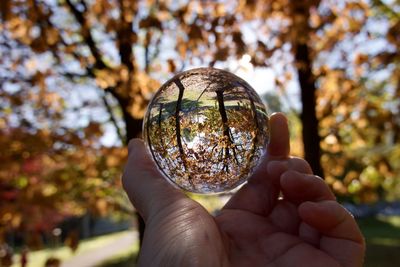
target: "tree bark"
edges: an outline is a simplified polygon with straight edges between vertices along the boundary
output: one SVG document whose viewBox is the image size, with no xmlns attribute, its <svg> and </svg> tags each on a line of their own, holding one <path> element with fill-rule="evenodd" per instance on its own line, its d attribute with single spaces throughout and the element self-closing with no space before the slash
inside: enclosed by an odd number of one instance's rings
<svg viewBox="0 0 400 267">
<path fill-rule="evenodd" d="M 221 118 L 223 129 L 223 135 L 225 139 L 224 147 L 225 151 L 224 160 L 225 160 L 224 165 L 225 170 L 228 174 L 229 172 L 229 166 L 228 162 L 230 157 L 230 147 L 232 147 L 232 151 L 235 159 L 238 164 L 238 161 L 234 145 L 234 140 L 232 140 L 230 129 L 228 123 L 228 119 L 226 111 L 226 109 L 224 101 L 223 90 L 217 90 L 216 93 L 217 95 L 218 107 Z"/>
<path fill-rule="evenodd" d="M 175 114 L 176 139 L 181 159 L 182 159 L 182 164 L 184 165 L 184 169 L 187 170 L 185 156 L 183 147 L 182 143 L 180 121 L 180 114 L 182 107 L 182 103 L 184 91 L 185 89 L 183 85 L 179 79 L 176 79 L 174 82 L 178 88 L 179 89 L 179 93 L 178 98 L 176 103 Z"/>
<path fill-rule="evenodd" d="M 231 143 L 230 136 L 229 128 L 228 124 L 228 120 L 225 108 L 223 96 L 223 91 L 221 91 L 217 90 L 216 92 L 217 96 L 219 112 L 220 113 L 223 129 L 223 134 L 225 138 L 224 146 L 225 150 L 225 158 L 224 167 L 226 172 L 229 173 L 229 169 L 227 161 L 229 160 L 230 154 L 229 148 Z"/>
<path fill-rule="evenodd" d="M 123 116 L 126 127 L 126 143 L 128 144 L 131 139 L 136 138 L 140 138 L 142 134 L 142 129 L 143 119 L 136 119 L 129 114 L 126 110 L 126 108 L 122 107 L 123 112 Z M 144 235 L 145 223 L 143 219 L 140 215 L 140 214 L 136 212 L 136 214 L 138 222 L 138 227 L 140 244 L 142 244 L 143 239 Z"/>
<path fill-rule="evenodd" d="M 174 82 L 177 87 L 178 87 L 179 91 L 178 99 L 177 99 L 175 111 L 175 124 L 176 128 L 175 130 L 176 134 L 176 138 L 180 156 L 184 169 L 188 174 L 188 180 L 191 185 L 193 185 L 192 180 L 192 179 L 189 172 L 188 171 L 186 160 L 186 156 L 183 147 L 182 143 L 180 119 L 180 114 L 182 107 L 182 103 L 184 91 L 185 89 L 183 85 L 179 79 L 176 79 Z"/>
<path fill-rule="evenodd" d="M 295 58 L 297 67 L 299 80 L 301 91 L 302 113 L 301 112 L 302 130 L 302 137 L 304 148 L 305 159 L 310 165 L 314 173 L 320 177 L 324 177 L 323 171 L 320 160 L 321 156 L 320 142 L 321 140 L 318 129 L 318 120 L 316 114 L 316 93 L 315 78 L 312 73 L 312 64 L 310 59 L 310 55 L 308 47 L 306 43 L 298 43 L 296 46 Z"/>
</svg>

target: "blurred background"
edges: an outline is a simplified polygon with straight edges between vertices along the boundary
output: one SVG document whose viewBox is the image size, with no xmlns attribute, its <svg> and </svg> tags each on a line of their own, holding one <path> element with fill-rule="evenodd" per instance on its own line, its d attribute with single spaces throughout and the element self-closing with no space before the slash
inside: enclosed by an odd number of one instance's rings
<svg viewBox="0 0 400 267">
<path fill-rule="evenodd" d="M 367 240 L 366 266 L 398 266 L 400 262 L 400 74 L 400 0 L 307 0 L 303 1 L 285 0 L 192 1 L 146 0 L 0 0 L 0 266 L 126 266 L 132 266 L 139 248 L 138 227 L 134 212 L 121 188 L 120 177 L 127 155 L 126 144 L 132 138 L 141 136 L 143 115 L 150 98 L 160 85 L 177 72 L 200 66 L 213 66 L 231 71 L 249 82 L 269 106 L 269 112 L 280 111 L 287 113 L 290 122 L 292 154 L 304 157 L 309 161 L 315 173 L 325 178 L 340 200 L 356 217 Z M 229 195 L 208 197 L 192 196 L 212 212 L 221 207 Z"/>
</svg>

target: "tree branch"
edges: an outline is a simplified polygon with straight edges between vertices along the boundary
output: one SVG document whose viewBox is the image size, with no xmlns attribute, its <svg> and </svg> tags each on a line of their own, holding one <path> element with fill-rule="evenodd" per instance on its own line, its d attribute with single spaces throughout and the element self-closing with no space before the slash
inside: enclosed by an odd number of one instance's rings
<svg viewBox="0 0 400 267">
<path fill-rule="evenodd" d="M 382 1 L 380 0 L 374 0 L 372 1 L 373 5 L 377 6 L 385 13 L 395 18 L 399 19 L 400 17 L 400 13 L 399 13 L 395 11 Z"/>
<path fill-rule="evenodd" d="M 71 0 L 66 0 L 66 2 L 68 6 L 73 14 L 75 18 L 81 27 L 81 34 L 83 38 L 88 46 L 91 52 L 91 53 L 95 59 L 95 67 L 99 69 L 103 69 L 107 67 L 103 60 L 102 59 L 101 53 L 98 49 L 91 33 L 90 29 L 87 24 L 86 18 L 85 17 L 87 9 L 85 2 L 81 0 L 80 2 L 83 7 L 84 7 L 84 11 L 82 12 L 80 11 L 72 4 Z"/>
<path fill-rule="evenodd" d="M 120 10 L 120 27 L 116 30 L 117 36 L 117 40 L 119 51 L 120 59 L 123 64 L 128 68 L 129 72 L 134 72 L 134 65 L 133 63 L 134 57 L 132 49 L 132 42 L 134 33 L 132 29 L 132 21 L 126 20 L 125 17 L 125 13 L 130 11 L 126 10 L 122 0 L 119 0 Z"/>
<path fill-rule="evenodd" d="M 126 145 L 126 139 L 123 135 L 119 126 L 118 125 L 117 120 L 112 109 L 107 99 L 107 97 L 105 93 L 103 93 L 101 97 L 104 105 L 106 108 L 110 116 L 110 120 L 113 125 L 115 128 L 118 136 L 122 143 L 122 144 Z"/>
</svg>

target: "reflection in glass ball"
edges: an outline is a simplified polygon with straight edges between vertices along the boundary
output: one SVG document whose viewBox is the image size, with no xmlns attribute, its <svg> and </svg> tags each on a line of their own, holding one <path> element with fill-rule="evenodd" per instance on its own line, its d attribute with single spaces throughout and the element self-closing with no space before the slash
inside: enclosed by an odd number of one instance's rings
<svg viewBox="0 0 400 267">
<path fill-rule="evenodd" d="M 212 68 L 198 68 L 178 74 L 164 84 L 154 96 L 148 108 L 144 121 L 144 139 L 154 159 L 162 173 L 174 184 L 187 191 L 198 193 L 214 193 L 228 191 L 245 182 L 262 156 L 269 138 L 268 126 L 268 117 L 264 105 L 255 91 L 250 85 L 240 78 L 226 71 Z"/>
</svg>

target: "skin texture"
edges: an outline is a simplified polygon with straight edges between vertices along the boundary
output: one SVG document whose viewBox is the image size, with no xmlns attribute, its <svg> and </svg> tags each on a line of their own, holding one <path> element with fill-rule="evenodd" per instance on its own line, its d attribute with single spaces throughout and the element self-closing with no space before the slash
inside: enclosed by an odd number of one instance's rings
<svg viewBox="0 0 400 267">
<path fill-rule="evenodd" d="M 272 115 L 270 119 L 271 140 L 267 148 L 268 154 L 247 183 L 234 195 L 216 217 L 212 216 L 200 205 L 172 186 L 163 178 L 141 140 L 135 139 L 129 143 L 129 157 L 123 177 L 123 185 L 132 203 L 144 218 L 146 226 L 143 244 L 140 252 L 138 266 L 268 266 L 281 267 L 292 266 L 355 267 L 362 266 L 365 250 L 364 239 L 353 217 L 335 200 L 335 196 L 321 178 L 313 175 L 309 165 L 302 159 L 290 157 L 288 122 L 284 115 L 278 113 Z"/>
</svg>

